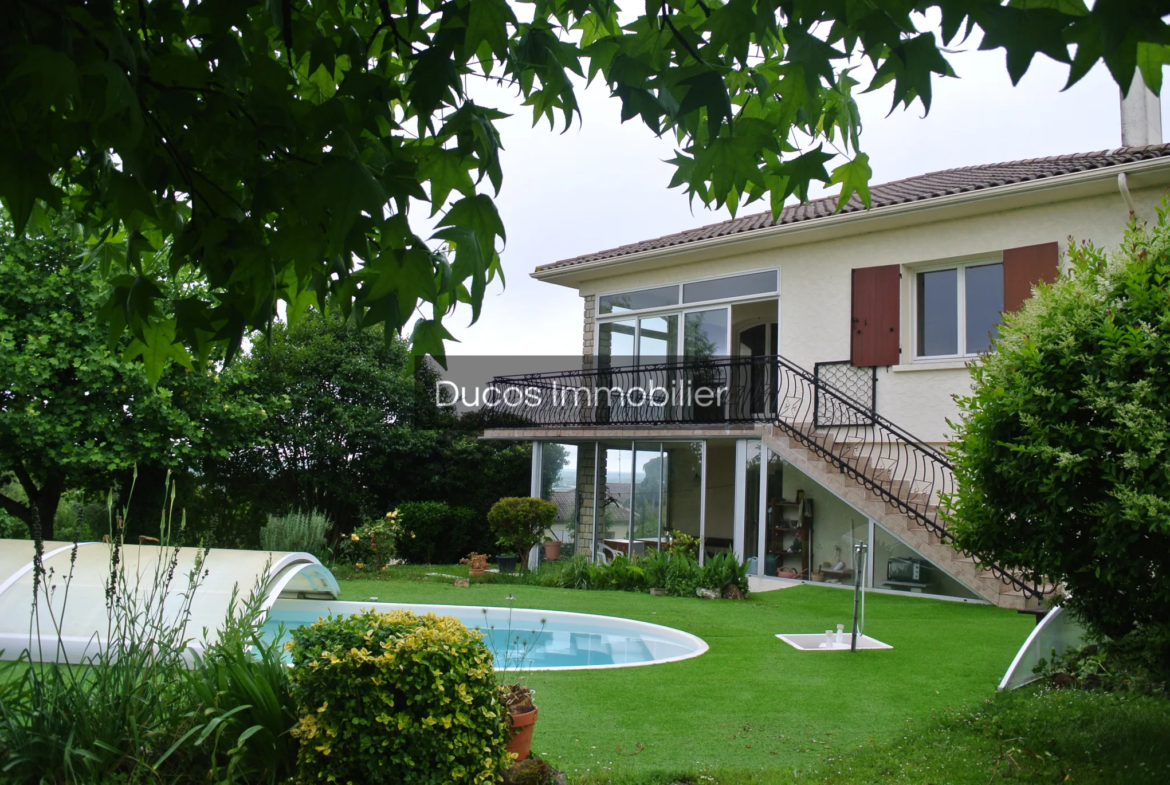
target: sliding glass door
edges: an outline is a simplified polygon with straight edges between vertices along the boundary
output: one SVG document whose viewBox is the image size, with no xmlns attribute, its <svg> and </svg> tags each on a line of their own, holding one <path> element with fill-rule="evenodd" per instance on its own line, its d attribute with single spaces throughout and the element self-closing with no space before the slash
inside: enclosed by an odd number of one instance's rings
<svg viewBox="0 0 1170 785">
<path fill-rule="evenodd" d="M 618 553 L 640 556 L 662 547 L 680 533 L 700 540 L 702 532 L 703 498 L 703 446 L 701 442 L 609 442 L 602 445 L 603 465 L 600 470 L 601 488 L 597 529 L 603 556 L 611 558 Z"/>
</svg>

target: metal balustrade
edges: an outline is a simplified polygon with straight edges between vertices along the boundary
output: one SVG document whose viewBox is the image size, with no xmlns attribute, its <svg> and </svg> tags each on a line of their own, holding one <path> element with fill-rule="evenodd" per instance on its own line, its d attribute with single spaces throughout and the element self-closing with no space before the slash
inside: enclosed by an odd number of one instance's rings
<svg viewBox="0 0 1170 785">
<path fill-rule="evenodd" d="M 780 356 L 718 358 L 499 377 L 494 378 L 483 414 L 485 427 L 501 429 L 689 425 L 695 427 L 741 424 L 772 425 L 953 547 L 954 537 L 939 514 L 941 499 L 956 491 L 952 465 L 942 453 L 878 414 L 873 408 Z M 994 565 L 983 565 L 995 576 L 1027 597 L 1043 597 L 1044 589 Z"/>
</svg>

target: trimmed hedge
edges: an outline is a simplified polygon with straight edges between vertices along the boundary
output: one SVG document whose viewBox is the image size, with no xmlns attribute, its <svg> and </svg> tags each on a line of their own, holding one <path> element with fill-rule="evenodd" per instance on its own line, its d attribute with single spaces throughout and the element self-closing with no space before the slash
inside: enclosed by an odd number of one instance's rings
<svg viewBox="0 0 1170 785">
<path fill-rule="evenodd" d="M 473 550 L 486 550 L 490 535 L 486 521 L 473 510 L 462 507 L 453 507 L 443 502 L 405 502 L 398 507 L 398 521 L 402 530 L 396 542 L 396 557 L 413 564 L 453 564 Z"/>
<path fill-rule="evenodd" d="M 479 632 L 469 630 L 454 618 L 399 611 L 384 614 L 371 610 L 358 615 L 328 618 L 293 630 L 289 646 L 293 660 L 292 681 L 300 718 L 292 733 L 300 742 L 298 761 L 301 782 L 373 783 L 402 783 L 406 785 L 436 785 L 498 782 L 512 760 L 505 750 L 507 735 L 505 711 L 498 700 L 492 657 Z"/>
</svg>

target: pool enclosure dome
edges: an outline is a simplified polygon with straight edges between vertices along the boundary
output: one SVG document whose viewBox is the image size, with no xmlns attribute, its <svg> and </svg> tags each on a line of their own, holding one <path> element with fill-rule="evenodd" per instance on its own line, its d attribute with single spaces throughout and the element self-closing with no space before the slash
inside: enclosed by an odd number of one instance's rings
<svg viewBox="0 0 1170 785">
<path fill-rule="evenodd" d="M 278 599 L 334 600 L 340 596 L 340 587 L 331 572 L 313 555 L 302 552 L 274 552 L 221 549 L 177 548 L 152 545 L 121 545 L 118 559 L 124 594 L 145 602 L 154 590 L 157 575 L 174 567 L 166 597 L 156 597 L 167 613 L 177 616 L 184 606 L 192 572 L 199 563 L 200 582 L 190 601 L 187 629 L 191 649 L 198 653 L 206 643 L 214 643 L 228 613 L 238 611 L 250 596 L 260 595 L 260 608 L 266 613 Z M 114 546 L 103 542 L 43 542 L 45 585 L 36 594 L 38 626 L 33 624 L 34 542 L 25 540 L 0 540 L 0 659 L 15 660 L 26 650 L 39 658 L 76 662 L 93 653 L 108 633 L 107 596 Z"/>
</svg>

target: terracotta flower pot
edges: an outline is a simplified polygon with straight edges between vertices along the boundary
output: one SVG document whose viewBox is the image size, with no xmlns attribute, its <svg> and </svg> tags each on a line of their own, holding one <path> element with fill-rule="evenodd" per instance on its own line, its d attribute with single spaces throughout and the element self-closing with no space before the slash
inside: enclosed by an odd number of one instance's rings
<svg viewBox="0 0 1170 785">
<path fill-rule="evenodd" d="M 469 577 L 482 577 L 485 571 L 484 569 L 479 569 L 469 568 Z"/>
<path fill-rule="evenodd" d="M 558 560 L 559 558 L 562 544 L 560 540 L 551 540 L 544 543 L 545 558 L 548 560 Z"/>
<path fill-rule="evenodd" d="M 538 708 L 534 705 L 531 711 L 520 714 L 509 714 L 509 724 L 513 731 L 512 737 L 505 747 L 507 751 L 516 755 L 517 762 L 526 760 L 530 754 L 533 733 L 538 714 Z"/>
</svg>

